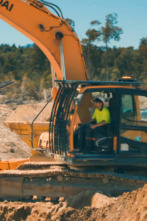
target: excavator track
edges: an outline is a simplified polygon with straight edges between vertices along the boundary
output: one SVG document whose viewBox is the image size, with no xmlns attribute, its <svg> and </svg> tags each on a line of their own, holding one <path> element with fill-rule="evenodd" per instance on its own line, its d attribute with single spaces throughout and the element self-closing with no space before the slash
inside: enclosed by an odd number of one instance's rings
<svg viewBox="0 0 147 221">
<path fill-rule="evenodd" d="M 62 163 L 53 162 L 45 163 L 39 163 L 29 162 L 31 163 L 26 163 L 21 166 L 16 170 L 11 170 L 5 171 L 0 173 L 0 198 L 3 200 L 31 200 L 35 196 L 39 200 L 44 200 L 48 197 L 53 198 L 57 198 L 62 197 L 67 198 L 75 195 L 82 191 L 90 190 L 95 192 L 97 191 L 104 194 L 111 196 L 117 196 L 125 192 L 131 191 L 141 187 L 147 182 L 147 176 L 134 176 L 126 174 L 121 174 L 108 171 L 109 172 L 105 172 L 97 170 L 92 170 L 82 169 L 84 170 L 77 169 L 77 170 L 69 168 L 66 164 Z"/>
</svg>

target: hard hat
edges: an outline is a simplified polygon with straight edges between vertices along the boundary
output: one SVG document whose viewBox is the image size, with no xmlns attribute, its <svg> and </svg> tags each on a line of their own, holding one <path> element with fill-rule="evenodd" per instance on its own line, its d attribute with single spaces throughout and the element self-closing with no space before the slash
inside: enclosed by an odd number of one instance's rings
<svg viewBox="0 0 147 221">
<path fill-rule="evenodd" d="M 104 103 L 105 102 L 105 98 L 103 96 L 99 95 L 97 98 L 95 98 L 94 102 L 98 103 L 96 102 L 100 102 Z"/>
</svg>

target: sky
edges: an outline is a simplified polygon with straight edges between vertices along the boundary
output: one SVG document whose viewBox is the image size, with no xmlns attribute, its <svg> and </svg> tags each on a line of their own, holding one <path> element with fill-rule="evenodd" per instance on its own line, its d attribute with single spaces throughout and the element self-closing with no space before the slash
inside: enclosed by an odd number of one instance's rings
<svg viewBox="0 0 147 221">
<path fill-rule="evenodd" d="M 94 20 L 98 20 L 104 25 L 105 20 L 105 16 L 111 13 L 117 13 L 118 17 L 118 23 L 117 25 L 123 29 L 123 33 L 121 37 L 120 41 L 112 41 L 110 46 L 123 47 L 128 47 L 133 46 L 134 48 L 138 48 L 140 43 L 140 39 L 147 37 L 147 0 L 45 0 L 58 5 L 61 9 L 63 13 L 64 18 L 69 18 L 75 21 L 75 30 L 80 40 L 86 37 L 85 32 L 91 27 L 90 22 Z M 8 44 L 10 45 L 14 44 L 17 46 L 24 46 L 33 43 L 29 39 L 4 22 L 0 19 L 0 31 L 1 29 L 0 38 L 0 44 Z M 103 43 L 98 43 L 97 45 L 101 46 Z"/>
</svg>

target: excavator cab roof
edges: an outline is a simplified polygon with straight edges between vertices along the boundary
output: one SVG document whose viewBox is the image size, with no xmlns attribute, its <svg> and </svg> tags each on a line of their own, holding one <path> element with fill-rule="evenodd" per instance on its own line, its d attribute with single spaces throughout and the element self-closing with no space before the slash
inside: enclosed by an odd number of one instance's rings
<svg viewBox="0 0 147 221">
<path fill-rule="evenodd" d="M 59 84 L 66 85 L 66 84 L 75 85 L 83 87 L 88 86 L 121 86 L 119 87 L 123 86 L 127 86 L 130 87 L 130 86 L 134 88 L 141 88 L 142 83 L 140 82 L 135 81 L 137 80 L 130 80 L 122 79 L 118 81 L 90 81 L 92 80 L 86 81 L 79 81 L 63 80 L 57 80 L 55 81 Z"/>
</svg>

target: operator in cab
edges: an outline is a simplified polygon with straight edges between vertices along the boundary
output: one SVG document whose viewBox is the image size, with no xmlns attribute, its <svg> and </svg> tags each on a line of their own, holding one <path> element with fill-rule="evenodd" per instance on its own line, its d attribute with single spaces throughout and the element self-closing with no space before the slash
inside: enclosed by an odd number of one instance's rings
<svg viewBox="0 0 147 221">
<path fill-rule="evenodd" d="M 105 107 L 104 106 L 105 98 L 102 96 L 98 96 L 98 97 L 94 99 L 94 103 L 95 109 L 92 117 L 92 121 L 81 125 L 79 132 L 79 142 L 80 150 L 82 151 L 86 149 L 86 150 L 90 150 L 88 149 L 91 148 L 92 142 L 92 138 L 105 137 L 107 133 L 107 124 L 109 124 L 111 123 L 111 119 L 109 109 Z"/>
<path fill-rule="evenodd" d="M 109 108 L 104 107 L 104 103 L 105 99 L 103 96 L 97 96 L 99 97 L 95 98 L 94 102 L 95 108 L 96 106 L 94 113 L 92 117 L 92 122 L 90 123 L 94 123 L 96 124 L 91 124 L 90 127 L 91 129 L 95 129 L 105 125 L 105 124 L 109 124 L 111 121 L 110 117 L 110 113 L 108 109 Z"/>
</svg>

